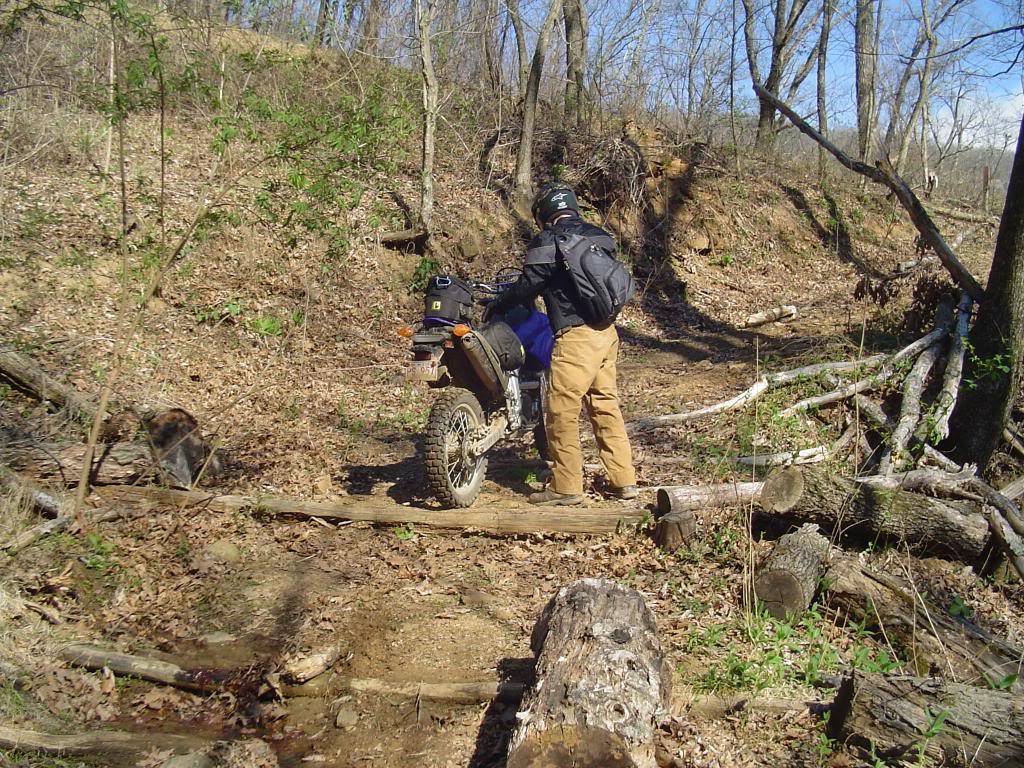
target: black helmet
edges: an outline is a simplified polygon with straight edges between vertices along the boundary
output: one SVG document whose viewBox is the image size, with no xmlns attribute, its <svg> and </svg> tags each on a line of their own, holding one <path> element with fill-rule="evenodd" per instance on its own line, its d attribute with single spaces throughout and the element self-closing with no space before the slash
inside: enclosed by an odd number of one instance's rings
<svg viewBox="0 0 1024 768">
<path fill-rule="evenodd" d="M 531 209 L 535 220 L 542 227 L 558 214 L 564 212 L 570 212 L 579 216 L 579 206 L 575 193 L 568 186 L 550 182 L 543 185 L 535 198 Z"/>
</svg>

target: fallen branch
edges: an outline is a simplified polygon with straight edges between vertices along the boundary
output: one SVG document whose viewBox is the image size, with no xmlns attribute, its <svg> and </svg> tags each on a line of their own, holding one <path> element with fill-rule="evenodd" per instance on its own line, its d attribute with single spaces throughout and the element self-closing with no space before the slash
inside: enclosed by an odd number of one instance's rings
<svg viewBox="0 0 1024 768">
<path fill-rule="evenodd" d="M 872 475 L 853 478 L 853 482 L 870 485 L 876 488 L 924 493 L 930 495 L 940 495 L 944 492 L 955 492 L 958 487 L 974 478 L 974 473 L 972 469 L 961 470 L 953 475 L 942 470 L 922 469 L 917 469 L 901 473 L 895 473 L 887 475 Z"/>
<path fill-rule="evenodd" d="M 1020 497 L 1024 492 L 1024 476 L 1022 476 L 1005 485 L 1000 489 L 1000 493 L 1006 498 L 1012 501 Z"/>
<path fill-rule="evenodd" d="M 746 390 L 731 398 L 713 405 L 688 412 L 651 417 L 631 422 L 629 426 L 637 431 L 662 425 L 686 423 L 709 416 L 741 408 L 753 402 L 771 388 L 782 386 L 807 378 L 811 378 L 826 373 L 837 373 L 857 371 L 865 368 L 870 369 L 882 364 L 886 359 L 886 355 L 875 355 L 859 361 L 840 361 L 815 364 L 767 375 L 760 378 Z"/>
<path fill-rule="evenodd" d="M 951 341 L 941 389 L 935 401 L 937 406 L 934 429 L 937 443 L 949 436 L 949 423 L 957 398 L 962 377 L 965 354 L 965 344 L 971 312 L 972 301 L 969 295 L 964 291 L 957 308 L 957 321 L 951 333 Z"/>
<path fill-rule="evenodd" d="M 875 388 L 889 380 L 895 374 L 895 364 L 903 360 L 914 358 L 939 341 L 948 333 L 948 328 L 937 328 L 925 336 L 918 339 L 896 353 L 873 375 L 823 394 L 805 399 L 781 411 L 779 415 L 788 416 L 804 411 L 848 399 L 856 395 Z"/>
<path fill-rule="evenodd" d="M 736 462 L 742 465 L 759 468 L 819 463 L 828 458 L 830 451 L 829 447 L 823 445 L 804 449 L 794 452 L 782 452 L 770 454 L 737 457 Z"/>
<path fill-rule="evenodd" d="M 921 399 L 926 381 L 938 358 L 940 345 L 934 344 L 923 351 L 905 379 L 900 415 L 890 440 L 890 451 L 883 454 L 878 473 L 884 475 L 892 473 L 894 466 L 897 470 L 906 460 L 907 447 L 921 416 Z"/>
<path fill-rule="evenodd" d="M 942 237 L 938 229 L 912 190 L 894 171 L 887 160 L 880 161 L 873 167 L 849 157 L 805 121 L 790 107 L 756 81 L 753 86 L 757 96 L 783 113 L 797 129 L 814 140 L 837 159 L 843 166 L 889 188 L 906 210 L 925 243 L 936 253 L 943 265 L 960 287 L 970 295 L 973 300 L 980 303 L 983 298 L 984 292 L 980 284 L 958 258 Z"/>
<path fill-rule="evenodd" d="M 855 394 L 852 398 L 852 402 L 858 413 L 864 416 L 877 430 L 886 431 L 892 429 L 892 422 L 879 405 L 867 397 L 861 394 Z"/>
<path fill-rule="evenodd" d="M 404 507 L 374 507 L 367 504 L 351 503 L 314 502 L 284 497 L 256 497 L 213 494 L 199 491 L 184 491 L 153 487 L 103 486 L 95 488 L 97 494 L 111 501 L 139 503 L 150 501 L 178 507 L 201 507 L 217 512 L 233 512 L 248 510 L 269 515 L 359 521 L 383 524 L 416 524 L 432 527 L 455 529 L 471 529 L 500 533 L 562 532 L 584 534 L 613 533 L 623 524 L 635 524 L 642 521 L 644 513 L 638 509 L 618 507 L 605 509 L 595 508 L 572 509 L 564 512 L 536 509 L 509 510 L 505 509 L 429 510 Z"/>
<path fill-rule="evenodd" d="M 149 732 L 143 733 L 94 730 L 88 733 L 66 735 L 45 733 L 0 725 L 0 747 L 13 750 L 39 752 L 52 755 L 71 756 L 98 754 L 125 756 L 137 756 L 155 749 L 185 753 L 209 746 L 210 742 L 198 736 Z"/>
<path fill-rule="evenodd" d="M 45 536 L 64 531 L 73 529 L 76 524 L 74 516 L 70 512 L 59 517 L 47 520 L 16 535 L 0 548 L 12 555 L 30 546 Z M 90 523 L 107 522 L 122 518 L 132 518 L 145 514 L 140 511 L 130 512 L 118 509 L 87 517 Z"/>
<path fill-rule="evenodd" d="M 134 677 L 153 682 L 161 683 L 193 692 L 208 693 L 224 689 L 230 682 L 240 678 L 237 674 L 220 670 L 187 670 L 173 663 L 147 657 L 125 654 L 85 644 L 72 644 L 60 649 L 58 657 L 71 665 L 91 670 L 107 668 L 116 675 Z"/>
<path fill-rule="evenodd" d="M 772 322 L 791 319 L 795 318 L 797 314 L 797 308 L 792 305 L 783 305 L 771 309 L 753 314 L 747 317 L 742 326 L 745 328 L 752 328 Z"/>
</svg>

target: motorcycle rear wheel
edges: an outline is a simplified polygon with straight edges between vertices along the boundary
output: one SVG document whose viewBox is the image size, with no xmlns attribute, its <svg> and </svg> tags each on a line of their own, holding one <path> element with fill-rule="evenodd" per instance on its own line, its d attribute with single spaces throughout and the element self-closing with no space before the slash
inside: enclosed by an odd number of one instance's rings
<svg viewBox="0 0 1024 768">
<path fill-rule="evenodd" d="M 487 459 L 483 456 L 473 459 L 468 454 L 468 447 L 475 431 L 485 423 L 483 409 L 473 393 L 462 388 L 446 388 L 436 400 L 427 419 L 424 454 L 427 480 L 432 493 L 444 506 L 463 508 L 471 506 L 477 498 L 486 473 Z"/>
</svg>

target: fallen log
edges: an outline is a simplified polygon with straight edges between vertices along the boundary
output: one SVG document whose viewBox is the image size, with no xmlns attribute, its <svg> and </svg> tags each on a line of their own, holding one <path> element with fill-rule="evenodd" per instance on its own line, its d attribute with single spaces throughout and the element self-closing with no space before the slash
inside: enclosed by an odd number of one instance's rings
<svg viewBox="0 0 1024 768">
<path fill-rule="evenodd" d="M 137 733 L 133 732 L 96 730 L 81 734 L 54 734 L 15 728 L 0 724 L 0 748 L 64 756 L 77 756 L 97 754 L 124 757 L 139 756 L 154 749 L 169 750 L 182 754 L 209 746 L 210 742 L 198 736 L 155 732 Z"/>
<path fill-rule="evenodd" d="M 0 377 L 11 383 L 15 388 L 51 405 L 56 409 L 66 409 L 76 419 L 86 422 L 91 422 L 97 405 L 67 385 L 57 381 L 27 356 L 10 349 L 0 349 Z"/>
<path fill-rule="evenodd" d="M 22 473 L 66 486 L 75 485 L 81 472 L 88 445 L 80 443 L 52 443 L 13 447 L 9 445 L 0 452 L 0 458 Z M 156 465 L 150 445 L 144 442 L 121 442 L 108 445 L 96 445 L 90 472 L 90 482 L 94 485 L 133 483 L 156 477 Z"/>
<path fill-rule="evenodd" d="M 791 452 L 791 451 L 759 455 L 737 457 L 736 462 L 742 465 L 759 468 L 820 463 L 829 457 L 830 447 L 822 445 Z"/>
<path fill-rule="evenodd" d="M 755 327 L 772 322 L 786 320 L 795 318 L 797 314 L 797 308 L 792 305 L 782 305 L 771 309 L 755 313 L 748 316 L 744 322 L 742 327 L 747 328 Z"/>
<path fill-rule="evenodd" d="M 256 497 L 214 494 L 198 491 L 182 491 L 155 487 L 103 486 L 96 489 L 96 493 L 109 501 L 127 503 L 155 502 L 183 508 L 200 507 L 216 512 L 233 512 L 248 510 L 269 515 L 367 522 L 383 524 L 417 524 L 431 527 L 455 529 L 472 529 L 497 533 L 559 532 L 585 534 L 613 533 L 623 525 L 641 523 L 644 514 L 641 510 L 621 507 L 571 509 L 565 512 L 539 509 L 491 509 L 475 508 L 457 511 L 418 509 L 406 507 L 378 507 L 356 502 L 315 502 L 283 497 Z"/>
<path fill-rule="evenodd" d="M 811 603 L 816 593 L 830 546 L 829 541 L 820 533 L 817 525 L 809 523 L 781 537 L 764 563 L 758 568 L 753 585 L 756 598 L 775 619 L 783 620 L 801 617 Z"/>
<path fill-rule="evenodd" d="M 694 538 L 697 531 L 696 518 L 691 510 L 681 510 L 661 516 L 656 523 L 652 536 L 654 541 L 659 548 L 667 552 L 673 552 Z"/>
<path fill-rule="evenodd" d="M 654 617 L 639 593 L 606 580 L 584 579 L 561 589 L 544 609 L 534 629 L 530 644 L 536 656 L 536 684 L 524 695 L 509 749 L 507 768 L 568 768 L 581 765 L 629 768 L 654 768 L 655 731 L 670 704 L 672 671 L 657 638 Z"/>
<path fill-rule="evenodd" d="M 343 647 L 339 644 L 334 644 L 316 650 L 308 654 L 298 655 L 286 659 L 281 668 L 281 675 L 285 681 L 291 684 L 302 684 L 322 674 L 337 663 L 343 654 Z"/>
<path fill-rule="evenodd" d="M 659 515 L 665 515 L 673 512 L 690 511 L 712 507 L 740 506 L 756 499 L 764 482 L 735 482 L 700 486 L 663 486 L 656 490 L 656 507 Z"/>
<path fill-rule="evenodd" d="M 950 616 L 948 610 L 927 600 L 905 579 L 870 569 L 856 558 L 846 556 L 833 559 L 822 581 L 829 604 L 847 614 L 859 623 L 876 629 L 907 663 L 913 672 L 920 675 L 941 674 L 957 682 L 983 686 L 995 686 L 1019 673 L 1024 663 L 1024 651 L 997 637 L 964 618 Z M 1009 687 L 1021 691 L 1024 681 L 1016 681 Z"/>
<path fill-rule="evenodd" d="M 768 478 L 759 498 L 759 504 L 764 513 L 780 515 L 794 520 L 817 523 L 831 534 L 871 541 L 905 542 L 915 554 L 953 557 L 969 563 L 978 562 L 990 540 L 986 519 L 965 502 L 945 501 L 903 491 L 880 488 L 839 477 L 818 469 L 790 467 L 776 472 Z"/>
<path fill-rule="evenodd" d="M 933 678 L 854 673 L 841 684 L 832 708 L 828 726 L 833 737 L 859 746 L 884 760 L 922 757 L 950 765 L 968 765 L 974 768 L 1007 768 L 1024 765 L 1024 698 L 1014 693 L 969 686 Z"/>
</svg>

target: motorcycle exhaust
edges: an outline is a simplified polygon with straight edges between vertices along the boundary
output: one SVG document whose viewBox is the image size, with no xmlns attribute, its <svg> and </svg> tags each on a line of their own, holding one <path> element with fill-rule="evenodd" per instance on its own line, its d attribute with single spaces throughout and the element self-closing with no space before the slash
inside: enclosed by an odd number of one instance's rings
<svg viewBox="0 0 1024 768">
<path fill-rule="evenodd" d="M 506 378 L 500 368 L 500 364 L 487 345 L 476 333 L 470 332 L 461 337 L 462 348 L 472 368 L 484 385 L 491 398 L 501 401 L 505 399 Z"/>
</svg>

